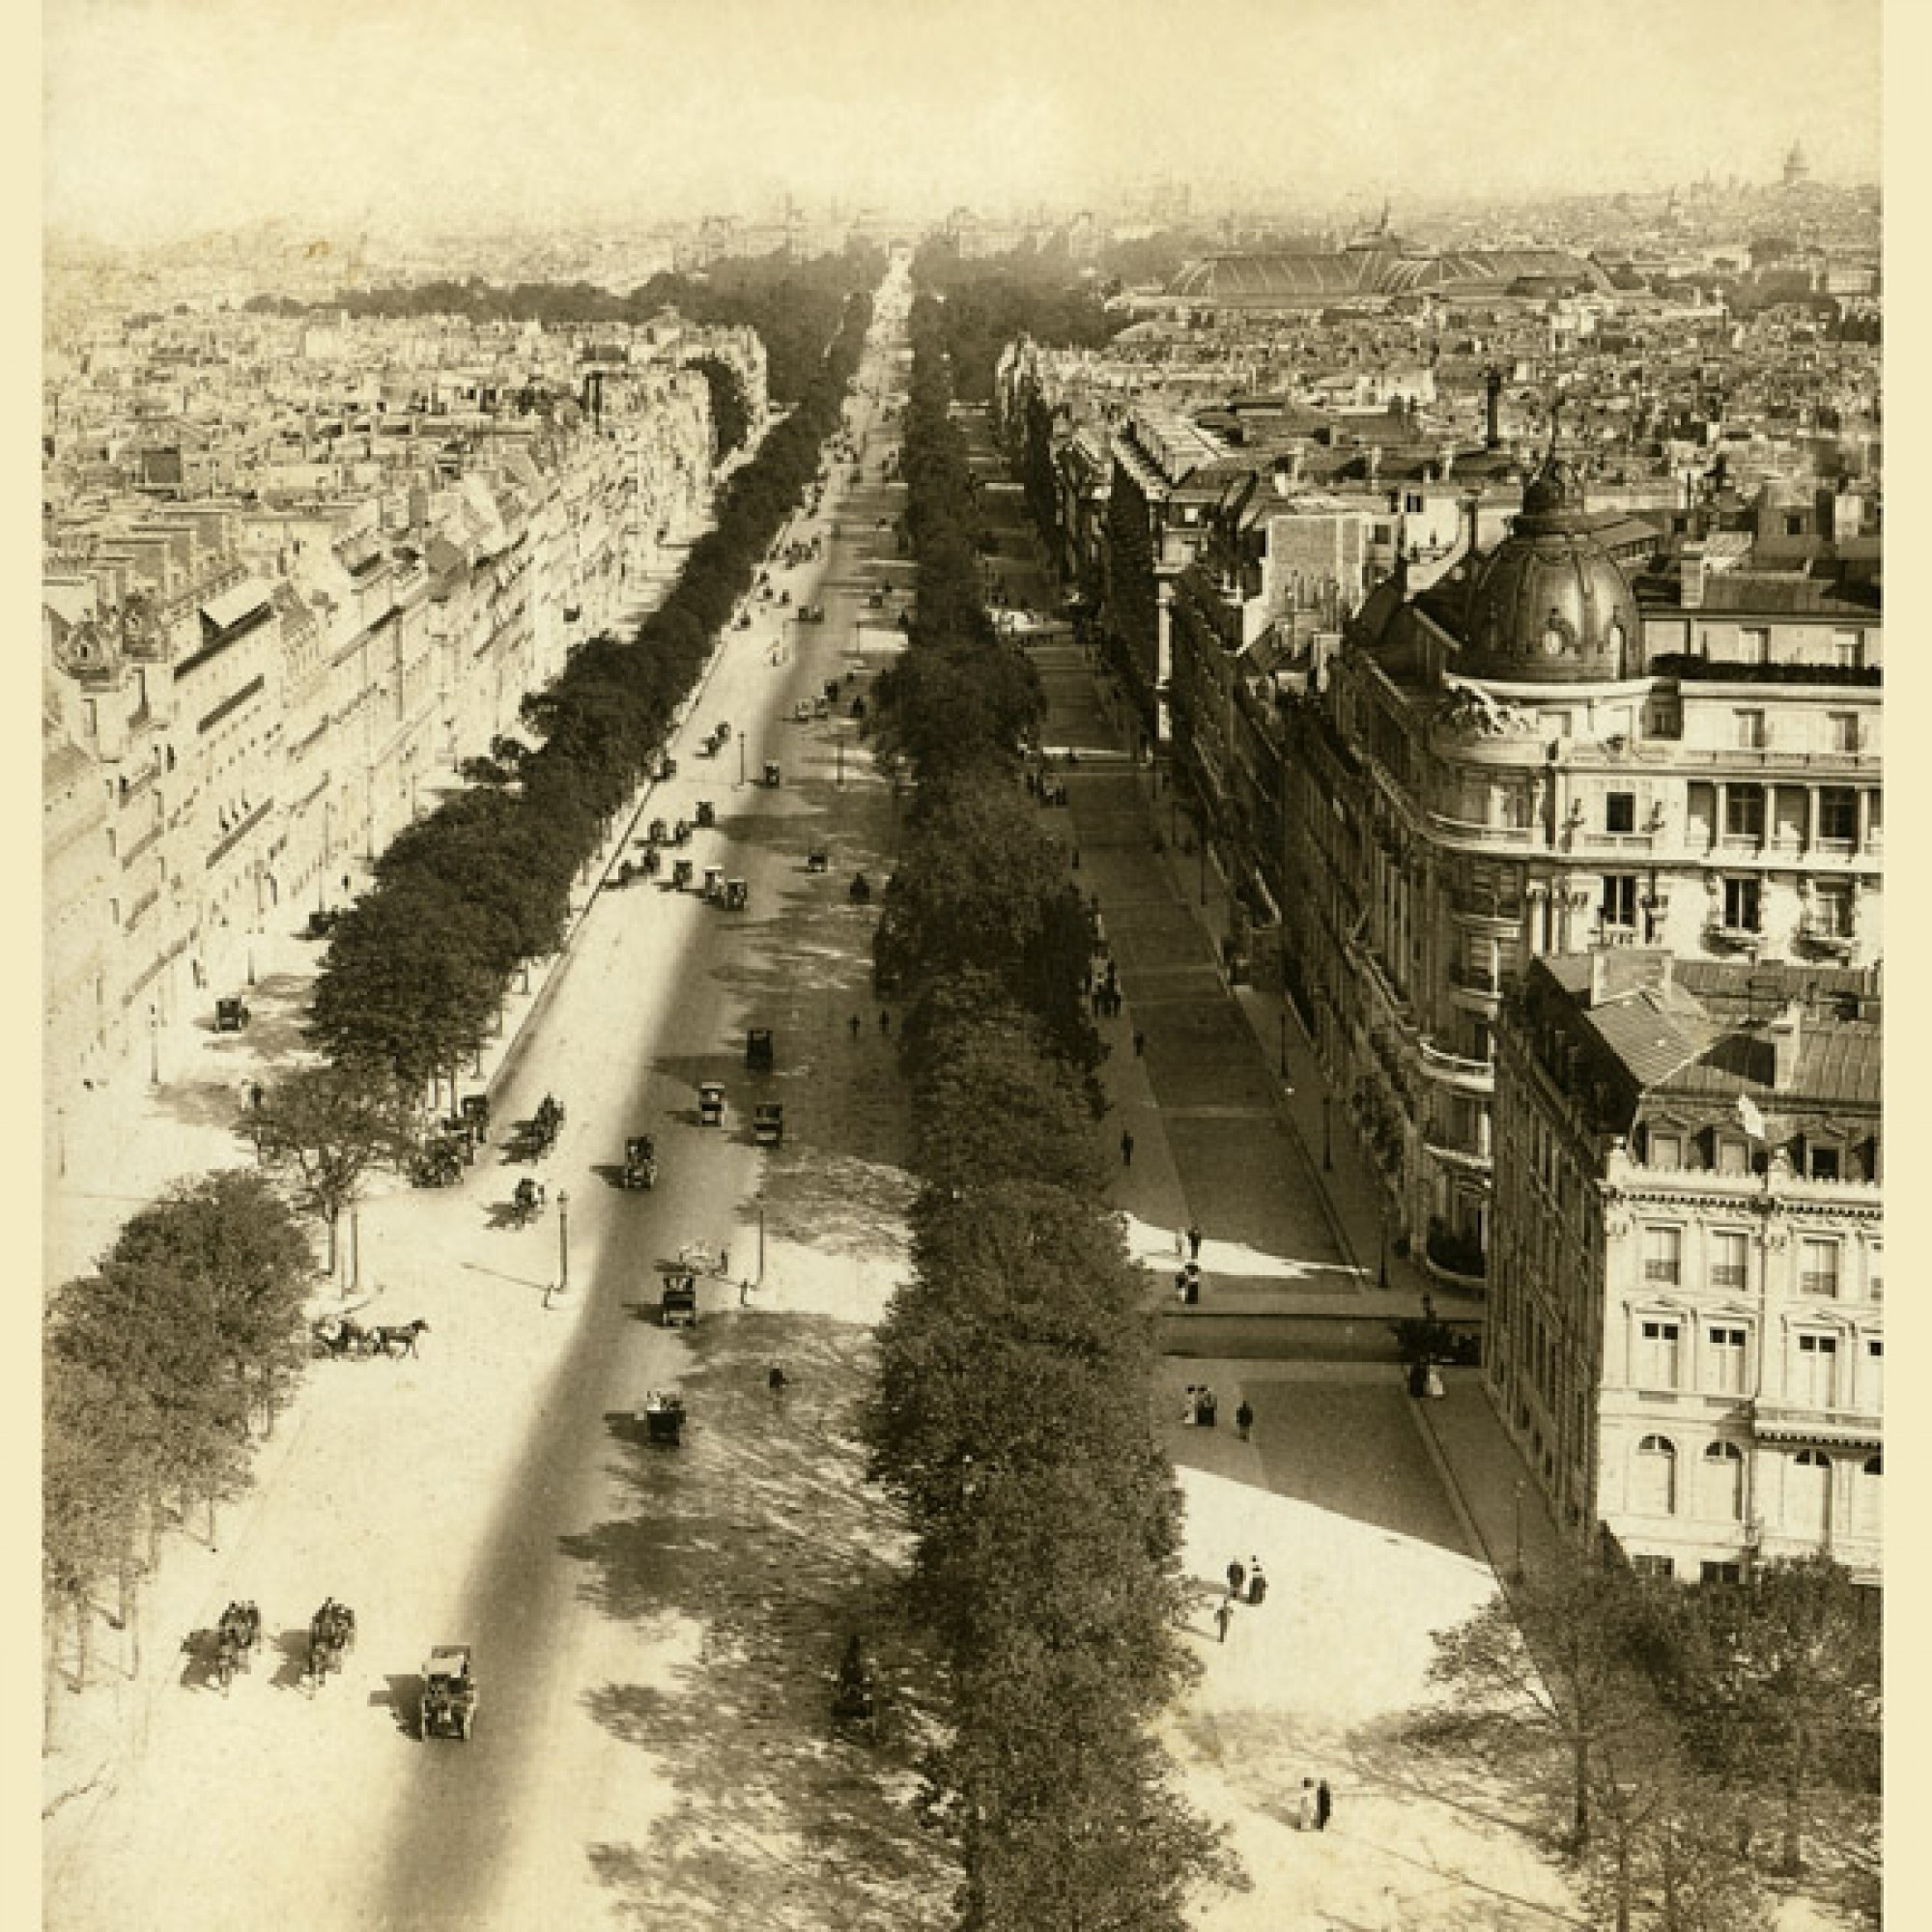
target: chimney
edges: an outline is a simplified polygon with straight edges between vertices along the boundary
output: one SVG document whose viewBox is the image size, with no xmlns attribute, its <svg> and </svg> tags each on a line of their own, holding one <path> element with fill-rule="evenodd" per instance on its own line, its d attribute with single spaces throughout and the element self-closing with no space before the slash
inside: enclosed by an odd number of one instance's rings
<svg viewBox="0 0 1932 1932">
<path fill-rule="evenodd" d="M 1684 541 L 1680 551 L 1680 607 L 1686 610 L 1702 609 L 1707 570 L 1707 547 L 1703 540 Z"/>
<path fill-rule="evenodd" d="M 1471 558 L 1478 554 L 1480 534 L 1480 494 L 1474 490 L 1463 495 L 1461 501 L 1463 516 L 1463 554 Z"/>
<path fill-rule="evenodd" d="M 1486 392 L 1485 420 L 1485 447 L 1492 452 L 1500 446 L 1499 412 L 1499 398 L 1502 386 L 1502 377 L 1499 370 L 1492 368 L 1487 372 L 1485 386 Z"/>
<path fill-rule="evenodd" d="M 1776 1019 L 1770 1024 L 1768 1031 L 1773 1058 L 1773 1087 L 1777 1092 L 1789 1092 L 1795 1082 L 1802 1046 L 1803 1021 L 1803 1002 L 1795 1000 L 1788 1004 Z"/>
</svg>

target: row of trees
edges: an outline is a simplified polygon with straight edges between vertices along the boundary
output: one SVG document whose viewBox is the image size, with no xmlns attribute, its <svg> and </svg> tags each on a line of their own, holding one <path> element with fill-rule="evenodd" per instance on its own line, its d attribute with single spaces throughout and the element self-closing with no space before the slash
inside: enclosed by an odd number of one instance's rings
<svg viewBox="0 0 1932 1932">
<path fill-rule="evenodd" d="M 139 1658 L 139 1583 L 156 1560 L 164 1522 L 205 1506 L 212 1539 L 215 1506 L 246 1483 L 253 1429 L 270 1430 L 306 1358 L 303 1298 L 313 1263 L 307 1240 L 276 1191 L 256 1174 L 235 1169 L 183 1183 L 130 1219 L 94 1272 L 58 1290 L 43 1327 L 43 1564 L 49 1693 L 71 1650 L 78 1683 L 87 1677 L 96 1594 L 105 1586 L 118 1592 L 118 1616 Z"/>
<path fill-rule="evenodd" d="M 878 1374 L 865 1421 L 872 1473 L 903 1502 L 916 1534 L 916 1583 L 949 1658 L 952 1723 L 928 1770 L 935 1803 L 962 1851 L 961 1923 L 979 1932 L 1180 1928 L 1191 1889 L 1227 1865 L 1217 1838 L 1183 1804 L 1151 1725 L 1190 1669 L 1179 1637 L 1180 1497 L 1152 1428 L 1155 1345 L 1151 1315 L 1107 1204 L 1092 1073 L 1100 1053 L 1078 998 L 1093 932 L 1065 857 L 1018 796 L 1017 759 L 1044 711 L 1032 672 L 989 624 L 977 591 L 977 521 L 963 447 L 949 418 L 950 390 L 936 305 L 923 296 L 910 316 L 915 356 L 903 456 L 919 577 L 909 648 L 881 685 L 881 729 L 922 781 L 875 942 L 877 974 L 906 1007 L 902 1058 L 916 1091 L 912 1274 L 880 1325 Z"/>
<path fill-rule="evenodd" d="M 1876 1907 L 1881 1685 L 1880 1633 L 1873 1601 L 1827 1555 L 1763 1564 L 1747 1585 L 1692 1588 L 1634 1574 L 1622 1563 L 1573 1559 L 1530 1575 L 1462 1626 L 1438 1635 L 1434 1674 L 1453 1699 L 1418 1728 L 1425 1743 L 1523 1772 L 1548 1799 L 1567 1848 L 1578 1858 L 1601 1922 L 1679 1932 L 1743 1932 L 1767 1920 L 1764 1861 L 1787 1878 L 1804 1867 L 1807 1847 L 1826 1846 L 1841 1894 L 1866 1908 Z"/>
<path fill-rule="evenodd" d="M 528 282 L 503 286 L 473 276 L 343 292 L 326 303 L 305 304 L 292 298 L 255 297 L 248 306 L 289 315 L 323 307 L 369 316 L 459 316 L 479 324 L 535 322 L 546 327 L 593 327 L 600 324 L 640 324 L 669 308 L 702 326 L 749 326 L 756 330 L 766 351 L 768 388 L 781 409 L 800 403 L 818 375 L 826 342 L 838 327 L 843 302 L 853 289 L 874 287 L 884 273 L 885 258 L 876 245 L 856 240 L 842 252 L 797 262 L 781 249 L 767 255 L 724 258 L 694 272 L 662 271 L 626 295 L 585 282 Z"/>
<path fill-rule="evenodd" d="M 815 478 L 823 440 L 836 424 L 869 322 L 869 298 L 854 294 L 814 384 L 720 495 L 714 526 L 694 545 L 677 584 L 629 642 L 603 637 L 579 649 L 553 686 L 525 699 L 520 717 L 537 748 L 501 738 L 468 770 L 482 782 L 446 800 L 394 841 L 376 866 L 374 886 L 337 924 L 318 978 L 310 1019 L 313 1036 L 338 1065 L 367 1068 L 414 1094 L 449 1088 L 495 1026 L 513 975 L 561 943 L 573 883 L 660 749 L 677 705 L 696 681 L 712 641 L 749 587 L 774 535 Z"/>
</svg>

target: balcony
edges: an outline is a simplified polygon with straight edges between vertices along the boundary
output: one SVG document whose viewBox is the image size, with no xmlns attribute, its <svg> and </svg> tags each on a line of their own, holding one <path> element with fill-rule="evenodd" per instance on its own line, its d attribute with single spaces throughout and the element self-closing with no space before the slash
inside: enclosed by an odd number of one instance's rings
<svg viewBox="0 0 1932 1932">
<path fill-rule="evenodd" d="M 1505 930 L 1513 930 L 1520 926 L 1525 909 L 1521 898 L 1458 888 L 1449 895 L 1451 908 L 1458 917 L 1468 920 L 1484 922 Z"/>
<path fill-rule="evenodd" d="M 1418 1042 L 1420 1057 L 1425 1072 L 1461 1092 L 1485 1096 L 1492 1095 L 1494 1084 L 1494 1069 L 1491 1063 L 1459 1055 L 1442 1048 L 1424 1036 Z"/>
<path fill-rule="evenodd" d="M 1760 1399 L 1749 1406 L 1748 1416 L 1755 1435 L 1762 1441 L 1843 1449 L 1879 1451 L 1882 1446 L 1881 1421 L 1877 1415 L 1865 1416 L 1837 1405 L 1824 1406 L 1771 1402 Z"/>
<path fill-rule="evenodd" d="M 1540 828 L 1532 825 L 1494 825 L 1485 822 L 1465 821 L 1433 810 L 1426 812 L 1426 829 L 1431 835 L 1447 843 L 1487 849 L 1497 848 L 1526 850 L 1541 849 L 1543 844 Z"/>
<path fill-rule="evenodd" d="M 1719 921 L 1708 922 L 1703 930 L 1703 940 L 1707 948 L 1717 952 L 1748 952 L 1754 954 L 1765 945 L 1765 935 L 1759 928 L 1726 924 Z"/>
<path fill-rule="evenodd" d="M 1856 932 L 1842 929 L 1835 919 L 1807 917 L 1801 923 L 1796 934 L 1797 941 L 1807 951 L 1830 957 L 1847 958 L 1855 952 L 1857 945 Z"/>
</svg>

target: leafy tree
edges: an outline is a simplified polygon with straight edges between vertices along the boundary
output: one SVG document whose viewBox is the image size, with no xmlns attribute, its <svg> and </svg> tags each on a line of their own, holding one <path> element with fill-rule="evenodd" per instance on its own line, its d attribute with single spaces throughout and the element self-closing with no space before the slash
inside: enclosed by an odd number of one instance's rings
<svg viewBox="0 0 1932 1932">
<path fill-rule="evenodd" d="M 327 1266 L 332 1273 L 337 1264 L 339 1220 L 359 1197 L 372 1171 L 405 1161 L 413 1146 L 405 1109 L 392 1082 L 367 1064 L 345 1063 L 300 1068 L 270 1087 L 242 1123 L 254 1139 L 266 1167 L 292 1184 L 297 1205 L 322 1221 L 327 1234 Z"/>
</svg>

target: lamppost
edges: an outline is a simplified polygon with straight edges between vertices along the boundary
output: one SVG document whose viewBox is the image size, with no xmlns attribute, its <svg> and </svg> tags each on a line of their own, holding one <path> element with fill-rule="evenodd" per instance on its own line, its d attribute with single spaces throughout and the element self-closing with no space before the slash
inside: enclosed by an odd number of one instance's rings
<svg viewBox="0 0 1932 1932">
<path fill-rule="evenodd" d="M 765 1200 L 761 1189 L 754 1197 L 757 1216 L 757 1285 L 762 1288 L 766 1258 Z"/>
<path fill-rule="evenodd" d="M 746 783 L 746 757 L 745 739 L 741 731 L 738 739 L 740 771 L 737 784 L 741 787 Z"/>
<path fill-rule="evenodd" d="M 570 1198 L 567 1189 L 560 1188 L 558 1196 L 559 1222 L 559 1268 L 557 1293 L 564 1296 L 569 1293 L 569 1234 L 568 1211 Z"/>
<path fill-rule="evenodd" d="M 150 1070 L 151 1084 L 158 1086 L 160 1079 L 159 1053 L 160 1023 L 157 1004 L 151 1003 L 149 1012 L 151 1047 L 151 1058 Z"/>
<path fill-rule="evenodd" d="M 1518 1477 L 1514 1487 L 1514 1537 L 1513 1578 L 1520 1582 L 1523 1576 L 1523 1507 L 1524 1480 Z"/>
</svg>

